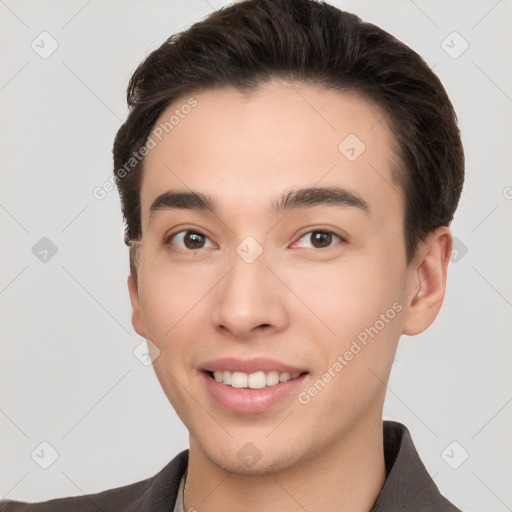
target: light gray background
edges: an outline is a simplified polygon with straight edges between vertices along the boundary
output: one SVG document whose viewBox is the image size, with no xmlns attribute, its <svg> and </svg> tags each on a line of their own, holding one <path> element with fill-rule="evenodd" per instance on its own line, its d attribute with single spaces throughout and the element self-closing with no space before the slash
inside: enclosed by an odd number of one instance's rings
<svg viewBox="0 0 512 512">
<path fill-rule="evenodd" d="M 2 271 L 0 279 L 1 321 L 0 496 L 31 501 L 98 491 L 131 483 L 152 476 L 189 443 L 186 431 L 166 399 L 151 367 L 144 366 L 132 353 L 142 341 L 132 330 L 126 282 L 128 264 L 117 190 L 99 202 L 91 191 L 110 177 L 112 171 L 111 148 L 114 136 L 126 114 L 125 93 L 127 82 L 138 63 L 169 36 L 229 2 L 215 0 L 131 1 L 54 1 L 0 0 L 1 74 L 0 80 L 2 177 L 0 203 Z M 453 231 L 461 243 L 450 269 L 446 302 L 436 323 L 423 335 L 402 339 L 389 386 L 384 416 L 407 424 L 425 465 L 444 494 L 465 511 L 512 511 L 512 403 L 512 350 L 511 339 L 512 277 L 511 208 L 512 60 L 511 1 L 342 0 L 331 2 L 381 26 L 418 51 L 444 82 L 459 116 L 467 158 L 467 180 Z M 58 252 L 44 263 L 31 250 L 42 237 L 49 237 Z M 31 458 L 31 452 L 50 454 L 41 442 L 50 442 L 59 456 L 46 471 Z M 48 50 L 52 41 L 39 39 L 46 30 L 60 47 L 45 60 L 30 47 L 33 40 Z M 464 42 L 451 32 L 457 31 L 470 45 L 456 60 L 450 56 L 462 50 Z M 465 449 L 470 456 L 457 470 L 450 467 L 461 462 Z"/>
</svg>

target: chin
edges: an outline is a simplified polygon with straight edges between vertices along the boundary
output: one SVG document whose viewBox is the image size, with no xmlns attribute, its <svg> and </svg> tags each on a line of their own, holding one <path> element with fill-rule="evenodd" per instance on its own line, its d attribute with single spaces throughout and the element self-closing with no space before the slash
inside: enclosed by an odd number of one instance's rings
<svg viewBox="0 0 512 512">
<path fill-rule="evenodd" d="M 283 448 L 279 451 L 272 445 L 259 449 L 252 443 L 248 442 L 246 443 L 240 443 L 242 448 L 237 450 L 233 449 L 233 445 L 223 448 L 216 447 L 211 449 L 201 444 L 201 448 L 204 454 L 212 463 L 226 471 L 232 473 L 247 476 L 263 476 L 271 474 L 276 474 L 287 470 L 300 464 L 300 460 L 304 455 L 292 447 L 287 447 Z"/>
</svg>

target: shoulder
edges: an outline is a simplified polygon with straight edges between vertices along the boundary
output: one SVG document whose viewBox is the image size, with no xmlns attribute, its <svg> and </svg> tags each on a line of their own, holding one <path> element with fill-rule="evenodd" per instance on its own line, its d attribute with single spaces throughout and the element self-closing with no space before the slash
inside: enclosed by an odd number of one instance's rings
<svg viewBox="0 0 512 512">
<path fill-rule="evenodd" d="M 126 510 L 127 506 L 143 494 L 151 483 L 152 478 L 132 484 L 92 494 L 54 499 L 45 502 L 31 503 L 7 500 L 0 502 L 0 512 L 58 512 L 62 511 L 73 512 L 96 512 L 99 510 L 107 510 L 111 511 L 120 510 Z"/>
<path fill-rule="evenodd" d="M 74 512 L 96 512 L 99 510 L 108 510 L 113 512 L 116 510 L 126 510 L 126 507 L 143 494 L 151 483 L 152 478 L 139 482 L 92 494 L 86 494 L 82 496 L 72 496 L 65 498 L 59 498 L 47 501 L 35 503 L 28 503 L 21 501 L 0 501 L 0 512 L 57 512 L 61 511 Z"/>
<path fill-rule="evenodd" d="M 181 477 L 188 464 L 188 449 L 179 454 L 154 476 L 138 482 L 92 494 L 53 499 L 45 502 L 30 503 L 10 500 L 0 500 L 0 512 L 122 512 L 129 512 L 156 511 L 159 507 L 155 504 L 175 503 Z"/>
</svg>

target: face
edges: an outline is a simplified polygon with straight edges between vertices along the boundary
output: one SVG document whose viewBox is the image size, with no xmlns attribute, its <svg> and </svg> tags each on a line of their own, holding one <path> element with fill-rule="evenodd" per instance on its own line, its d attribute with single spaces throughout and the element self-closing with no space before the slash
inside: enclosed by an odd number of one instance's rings
<svg viewBox="0 0 512 512">
<path fill-rule="evenodd" d="M 418 268 L 407 264 L 403 228 L 403 197 L 390 172 L 396 160 L 393 150 L 393 140 L 380 110 L 359 98 L 304 85 L 273 82 L 248 95 L 226 88 L 195 94 L 196 103 L 146 156 L 141 192 L 142 242 L 137 280 L 129 280 L 135 330 L 151 342 L 154 369 L 166 395 L 190 432 L 191 451 L 232 472 L 255 474 L 286 469 L 338 448 L 348 439 L 380 423 L 385 386 L 400 335 L 404 330 L 413 291 L 418 279 Z M 167 121 L 189 98 L 171 104 L 156 124 Z"/>
</svg>

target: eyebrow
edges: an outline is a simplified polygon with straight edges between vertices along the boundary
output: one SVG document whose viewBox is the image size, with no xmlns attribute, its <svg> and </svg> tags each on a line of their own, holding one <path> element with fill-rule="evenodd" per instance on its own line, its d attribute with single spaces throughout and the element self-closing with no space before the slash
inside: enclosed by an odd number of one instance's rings
<svg viewBox="0 0 512 512">
<path fill-rule="evenodd" d="M 371 213 L 368 203 L 358 195 L 340 187 L 307 187 L 309 188 L 294 189 L 286 192 L 276 201 L 271 204 L 271 212 L 275 214 L 301 208 L 309 208 L 319 206 L 340 207 L 345 208 L 349 207 L 359 209 L 366 213 Z M 159 210 L 178 209 L 205 211 L 216 215 L 220 215 L 220 205 L 214 198 L 198 192 L 186 192 L 171 190 L 159 195 L 150 206 L 150 214 Z"/>
</svg>

